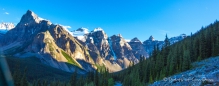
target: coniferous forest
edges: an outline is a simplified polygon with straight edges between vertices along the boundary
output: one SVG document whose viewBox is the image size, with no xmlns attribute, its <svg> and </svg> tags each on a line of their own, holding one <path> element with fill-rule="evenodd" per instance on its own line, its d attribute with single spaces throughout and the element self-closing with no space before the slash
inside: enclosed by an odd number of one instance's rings
<svg viewBox="0 0 219 86">
<path fill-rule="evenodd" d="M 25 78 L 25 72 L 23 72 L 24 74 L 18 73 L 15 75 L 12 74 L 15 82 L 15 86 L 20 85 L 25 86 L 29 84 L 29 85 L 38 86 L 50 85 L 51 86 L 113 86 L 117 80 L 118 81 L 121 82 L 123 86 L 143 86 L 148 85 L 156 81 L 172 75 L 178 73 L 188 70 L 192 68 L 191 63 L 194 62 L 202 60 L 213 56 L 218 56 L 219 54 L 219 22 L 216 20 L 214 23 L 209 25 L 205 27 L 201 27 L 201 29 L 195 33 L 190 33 L 192 34 L 183 40 L 171 45 L 168 39 L 168 35 L 166 35 L 165 42 L 164 46 L 160 50 L 157 44 L 154 46 L 154 50 L 152 54 L 148 59 L 143 59 L 146 57 L 139 57 L 141 58 L 139 63 L 135 65 L 130 65 L 127 69 L 114 73 L 108 73 L 108 69 L 104 67 L 99 67 L 102 69 L 99 69 L 93 72 L 90 72 L 83 76 L 79 76 L 76 71 L 73 73 L 69 81 L 63 82 L 65 81 L 52 81 L 48 82 L 45 80 L 42 81 L 38 80 L 33 81 L 29 81 Z"/>
<path fill-rule="evenodd" d="M 191 68 L 191 63 L 197 61 L 198 61 L 214 56 L 218 56 L 219 54 L 219 22 L 216 20 L 214 23 L 202 28 L 197 32 L 193 34 L 191 32 L 191 36 L 189 36 L 183 40 L 179 42 L 172 45 L 171 46 L 168 40 L 168 38 L 166 35 L 165 44 L 161 50 L 156 46 L 154 46 L 154 50 L 152 54 L 149 59 L 144 60 L 144 59 L 141 60 L 139 64 L 132 66 L 127 69 L 117 73 L 113 76 L 116 81 L 122 81 L 123 85 L 126 86 L 144 86 L 154 82 L 155 81 L 163 79 L 165 77 L 178 73 L 185 71 Z"/>
</svg>

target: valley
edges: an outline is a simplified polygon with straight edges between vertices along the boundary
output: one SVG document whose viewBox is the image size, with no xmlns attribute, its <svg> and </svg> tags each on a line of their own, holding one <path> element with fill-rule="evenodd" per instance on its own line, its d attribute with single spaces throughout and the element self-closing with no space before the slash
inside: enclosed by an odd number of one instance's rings
<svg viewBox="0 0 219 86">
<path fill-rule="evenodd" d="M 219 35 L 218 33 L 219 29 L 219 23 L 216 19 L 214 23 L 202 28 L 197 32 L 188 36 L 185 33 L 175 37 L 168 38 L 167 33 L 164 41 L 155 40 L 153 36 L 151 36 L 143 42 L 136 37 L 128 41 L 120 34 L 109 36 L 107 34 L 102 28 L 98 27 L 91 31 L 86 28 L 79 28 L 76 30 L 72 31 L 60 24 L 55 24 L 50 21 L 40 17 L 29 9 L 22 17 L 19 23 L 13 28 L 1 30 L 0 40 L 0 48 L 1 56 L 5 57 L 14 80 L 15 85 L 33 85 L 33 86 L 41 84 L 46 85 L 52 85 L 56 84 L 74 86 L 74 85 L 97 86 L 111 86 L 118 82 L 125 86 L 142 86 L 149 85 L 153 86 L 162 85 L 205 85 L 209 84 L 218 85 L 217 77 L 214 76 L 218 74 L 217 61 L 219 53 Z M 209 78 L 213 81 L 200 81 L 196 82 L 188 81 L 178 81 L 178 80 L 190 78 L 195 79 Z M 175 79 L 173 80 L 167 81 L 170 79 Z M 9 24 L 1 23 L 7 25 Z"/>
</svg>

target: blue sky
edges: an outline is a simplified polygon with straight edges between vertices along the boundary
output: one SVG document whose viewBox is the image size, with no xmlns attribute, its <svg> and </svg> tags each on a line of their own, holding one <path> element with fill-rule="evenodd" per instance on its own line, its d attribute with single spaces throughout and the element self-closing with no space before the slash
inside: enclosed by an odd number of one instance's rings
<svg viewBox="0 0 219 86">
<path fill-rule="evenodd" d="M 137 37 L 142 41 L 148 39 L 150 35 L 153 35 L 155 39 L 160 40 L 164 40 L 166 32 L 169 37 L 177 36 L 183 33 L 187 34 L 194 33 L 202 27 L 214 22 L 216 19 L 219 20 L 219 0 L 53 0 L 55 1 L 49 0 L 0 0 L 0 22 L 9 22 L 18 23 L 21 17 L 28 9 L 31 10 L 41 17 L 49 20 L 54 23 L 71 26 L 71 30 L 75 30 L 80 27 L 87 27 L 90 31 L 97 27 L 102 27 L 109 37 L 110 36 L 120 33 L 126 39 L 131 39 Z"/>
</svg>

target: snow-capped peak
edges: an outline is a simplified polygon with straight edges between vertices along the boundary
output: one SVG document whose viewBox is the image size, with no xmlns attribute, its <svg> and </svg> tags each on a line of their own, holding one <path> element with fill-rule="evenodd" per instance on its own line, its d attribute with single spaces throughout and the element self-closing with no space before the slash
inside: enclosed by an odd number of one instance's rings
<svg viewBox="0 0 219 86">
<path fill-rule="evenodd" d="M 44 19 L 38 16 L 32 11 L 28 10 L 26 14 L 27 15 L 32 16 L 36 23 L 37 22 L 38 23 L 42 21 L 42 20 L 49 21 L 49 20 Z"/>
<path fill-rule="evenodd" d="M 96 27 L 93 31 L 93 32 L 102 31 L 103 31 L 103 29 L 99 27 L 97 29 Z"/>
</svg>

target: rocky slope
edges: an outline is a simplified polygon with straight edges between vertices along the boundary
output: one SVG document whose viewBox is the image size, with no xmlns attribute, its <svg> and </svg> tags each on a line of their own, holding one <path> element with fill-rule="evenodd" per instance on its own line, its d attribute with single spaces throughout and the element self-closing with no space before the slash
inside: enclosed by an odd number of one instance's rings
<svg viewBox="0 0 219 86">
<path fill-rule="evenodd" d="M 192 69 L 175 75 L 168 77 L 164 78 L 163 80 L 157 81 L 150 85 L 151 86 L 218 86 L 219 84 L 219 57 L 211 57 L 211 58 L 198 62 L 192 63 L 193 67 Z"/>
</svg>

